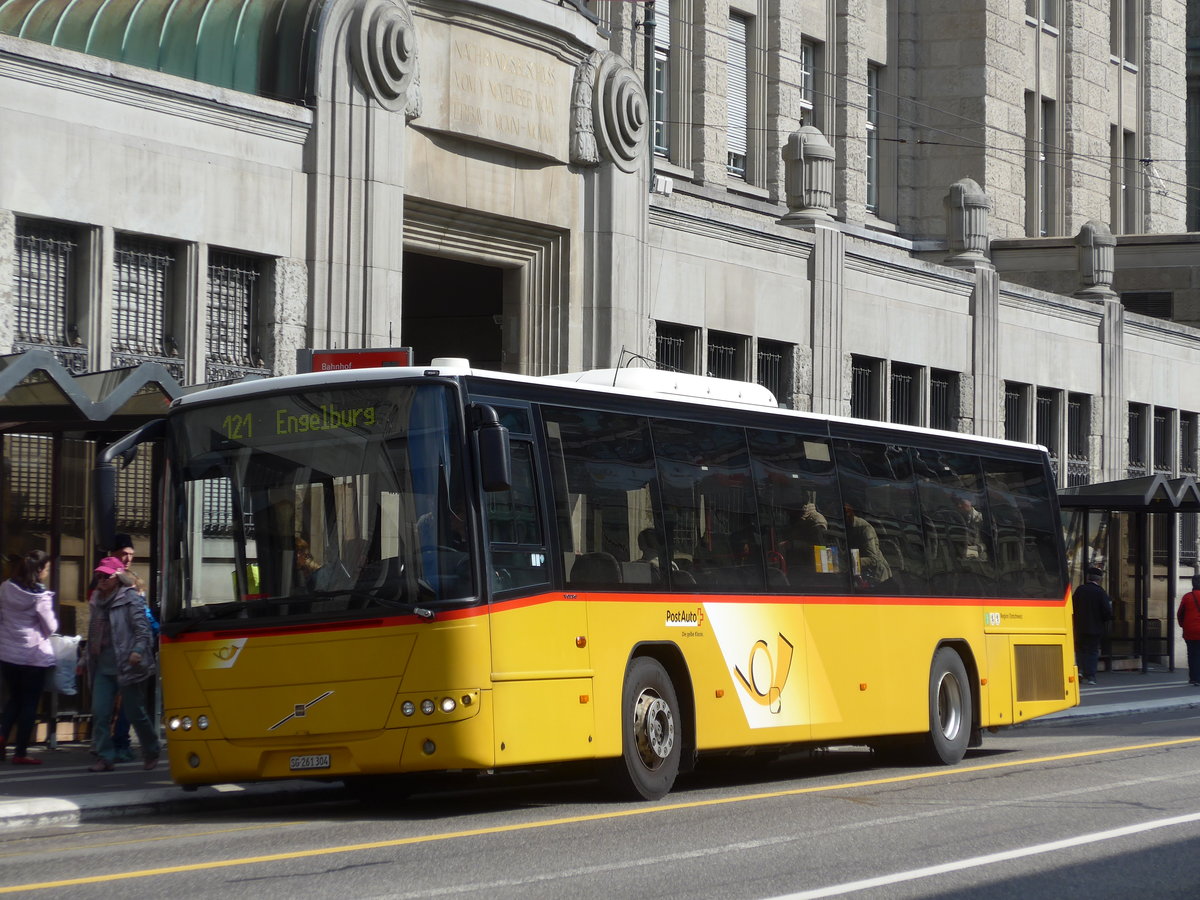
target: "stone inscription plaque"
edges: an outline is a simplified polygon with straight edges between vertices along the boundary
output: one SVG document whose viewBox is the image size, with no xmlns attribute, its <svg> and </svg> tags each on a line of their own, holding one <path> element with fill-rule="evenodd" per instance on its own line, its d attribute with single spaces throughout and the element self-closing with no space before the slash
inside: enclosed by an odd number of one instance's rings
<svg viewBox="0 0 1200 900">
<path fill-rule="evenodd" d="M 433 90 L 442 101 L 436 120 L 420 123 L 491 143 L 511 147 L 558 160 L 567 159 L 570 94 L 572 70 L 562 62 L 530 48 L 467 29 L 447 27 L 445 44 L 439 41 L 432 53 L 442 56 L 426 68 L 424 91 Z M 442 81 L 436 85 L 428 83 L 436 78 Z"/>
</svg>

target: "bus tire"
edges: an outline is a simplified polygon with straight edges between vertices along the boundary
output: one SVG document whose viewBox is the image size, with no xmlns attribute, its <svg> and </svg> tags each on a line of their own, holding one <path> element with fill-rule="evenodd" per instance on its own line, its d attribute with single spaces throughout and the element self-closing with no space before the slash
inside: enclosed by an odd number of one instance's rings
<svg viewBox="0 0 1200 900">
<path fill-rule="evenodd" d="M 965 754 L 970 739 L 972 727 L 972 694 L 965 667 L 958 653 L 949 647 L 941 647 L 936 651 L 931 664 L 929 684 L 929 727 L 924 756 L 926 762 L 936 765 L 954 765 L 961 761 Z"/>
<path fill-rule="evenodd" d="M 627 671 L 622 694 L 622 757 L 618 765 L 615 780 L 617 789 L 624 795 L 635 799 L 658 800 L 671 790 L 680 767 L 682 735 L 679 707 L 674 687 L 667 672 L 657 660 L 649 657 L 637 657 L 631 663 Z"/>
</svg>

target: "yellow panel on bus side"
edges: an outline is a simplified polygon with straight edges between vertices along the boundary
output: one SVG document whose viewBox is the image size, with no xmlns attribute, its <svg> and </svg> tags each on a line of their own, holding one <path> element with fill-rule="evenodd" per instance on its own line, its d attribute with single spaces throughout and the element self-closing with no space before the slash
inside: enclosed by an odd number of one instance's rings
<svg viewBox="0 0 1200 900">
<path fill-rule="evenodd" d="M 980 661 L 982 676 L 987 682 L 980 686 L 981 707 L 980 712 L 980 723 L 983 728 L 1013 725 L 1013 691 L 1011 667 L 1011 639 L 1008 635 L 987 633 L 984 637 L 986 648 L 986 661 Z"/>
<path fill-rule="evenodd" d="M 497 766 L 526 765 L 549 761 L 594 758 L 595 748 L 592 732 L 593 716 L 592 680 L 588 678 L 565 678 L 533 681 L 505 681 L 494 684 L 492 697 L 495 716 L 495 757 Z"/>
</svg>

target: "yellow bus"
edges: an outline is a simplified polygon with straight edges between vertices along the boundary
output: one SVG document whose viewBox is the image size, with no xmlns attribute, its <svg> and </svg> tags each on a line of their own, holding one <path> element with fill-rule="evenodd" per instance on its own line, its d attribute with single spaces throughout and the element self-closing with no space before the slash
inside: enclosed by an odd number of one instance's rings
<svg viewBox="0 0 1200 900">
<path fill-rule="evenodd" d="M 436 361 L 428 368 L 369 369 L 282 377 L 204 390 L 177 400 L 159 426 L 109 449 L 114 461 L 156 429 L 166 443 L 160 557 L 163 697 L 172 777 L 184 785 L 315 776 L 368 785 L 372 776 L 494 771 L 566 762 L 589 762 L 629 796 L 656 800 L 704 756 L 851 744 L 903 751 L 934 764 L 955 764 L 990 731 L 1078 703 L 1064 552 L 1052 472 L 1045 450 L 1030 445 L 783 410 L 757 385 L 642 369 L 622 369 L 537 378 L 473 370 L 463 361 Z"/>
</svg>

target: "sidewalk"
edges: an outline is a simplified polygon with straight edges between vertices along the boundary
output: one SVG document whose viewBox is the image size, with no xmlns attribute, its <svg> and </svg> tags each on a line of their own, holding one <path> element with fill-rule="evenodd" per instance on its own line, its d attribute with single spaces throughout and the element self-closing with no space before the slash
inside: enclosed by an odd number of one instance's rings
<svg viewBox="0 0 1200 900">
<path fill-rule="evenodd" d="M 1098 672 L 1096 685 L 1082 685 L 1080 706 L 1034 720 L 1029 725 L 1061 723 L 1066 720 L 1138 713 L 1181 708 L 1200 707 L 1200 687 L 1189 686 L 1186 664 L 1172 673 L 1156 667 L 1144 674 L 1140 671 Z"/>
<path fill-rule="evenodd" d="M 30 756 L 42 760 L 42 765 L 12 765 L 11 758 L 0 764 L 0 836 L 8 828 L 73 825 L 115 817 L 174 810 L 184 810 L 244 804 L 256 796 L 273 804 L 310 800 L 315 802 L 340 795 L 341 782 L 321 782 L 298 779 L 245 785 L 228 784 L 202 787 L 190 792 L 172 783 L 165 757 L 153 771 L 144 771 L 141 760 L 116 765 L 114 771 L 95 773 L 86 770 L 95 760 L 87 743 L 62 743 L 53 751 L 42 745 L 30 746 Z"/>
<path fill-rule="evenodd" d="M 172 783 L 165 761 L 155 770 L 145 772 L 140 761 L 118 764 L 113 772 L 93 773 L 86 770 L 94 760 L 86 743 L 67 743 L 52 751 L 40 745 L 29 750 L 43 765 L 15 766 L 9 761 L 0 764 L 0 834 L 5 828 L 80 824 L 112 817 L 144 814 L 150 811 L 193 810 L 220 805 L 244 804 L 255 796 L 268 803 L 316 802 L 341 796 L 340 783 L 298 779 L 245 785 L 216 785 L 189 792 Z M 1200 687 L 1188 686 L 1186 668 L 1173 672 L 1099 672 L 1096 686 L 1083 685 L 1080 706 L 1032 721 L 1023 728 L 1089 718 L 1200 706 Z"/>
</svg>

